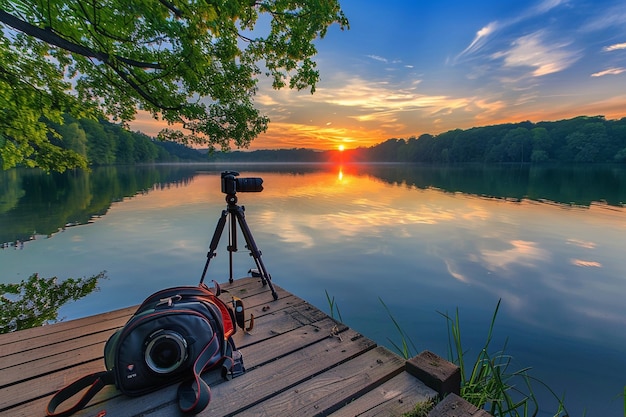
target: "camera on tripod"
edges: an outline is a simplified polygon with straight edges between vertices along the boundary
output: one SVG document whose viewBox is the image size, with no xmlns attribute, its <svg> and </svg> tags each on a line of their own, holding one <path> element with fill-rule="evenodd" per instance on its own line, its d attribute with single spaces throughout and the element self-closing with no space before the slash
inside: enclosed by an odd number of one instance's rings
<svg viewBox="0 0 626 417">
<path fill-rule="evenodd" d="M 249 227 L 245 219 L 244 207 L 237 205 L 237 199 L 236 192 L 261 192 L 263 189 L 263 178 L 236 178 L 240 173 L 233 171 L 225 171 L 221 173 L 221 183 L 222 191 L 226 196 L 227 208 L 222 213 L 209 246 L 209 251 L 207 254 L 207 260 L 199 283 L 203 284 L 211 259 L 216 256 L 216 250 L 223 231 L 228 221 L 229 243 L 227 247 L 229 254 L 230 275 L 229 280 L 230 284 L 234 282 L 233 273 L 233 252 L 238 252 L 237 239 L 237 225 L 241 226 L 241 230 L 246 242 L 246 248 L 250 250 L 250 254 L 254 259 L 261 278 L 261 283 L 270 287 L 274 300 L 278 300 L 278 296 L 271 282 L 271 277 L 267 271 L 261 257 L 261 252 L 258 248 L 255 242 Z"/>
<path fill-rule="evenodd" d="M 239 173 L 234 171 L 225 171 L 221 173 L 221 184 L 222 192 L 226 194 L 235 194 L 237 191 L 242 192 L 261 192 L 263 188 L 262 184 L 264 179 L 256 177 L 238 178 Z"/>
</svg>

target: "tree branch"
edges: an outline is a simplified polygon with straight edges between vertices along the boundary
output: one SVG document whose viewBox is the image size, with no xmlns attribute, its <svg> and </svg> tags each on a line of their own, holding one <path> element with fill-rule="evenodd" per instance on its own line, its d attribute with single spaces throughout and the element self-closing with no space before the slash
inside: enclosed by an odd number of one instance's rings
<svg viewBox="0 0 626 417">
<path fill-rule="evenodd" d="M 4 23 L 9 26 L 27 35 L 32 36 L 45 42 L 71 52 L 87 57 L 97 59 L 107 64 L 111 64 L 112 57 L 116 60 L 124 63 L 130 66 L 148 69 L 163 69 L 159 63 L 151 63 L 138 61 L 115 55 L 112 56 L 106 53 L 95 51 L 87 47 L 67 40 L 51 31 L 40 28 L 22 20 L 14 16 L 0 8 L 0 22 Z"/>
</svg>

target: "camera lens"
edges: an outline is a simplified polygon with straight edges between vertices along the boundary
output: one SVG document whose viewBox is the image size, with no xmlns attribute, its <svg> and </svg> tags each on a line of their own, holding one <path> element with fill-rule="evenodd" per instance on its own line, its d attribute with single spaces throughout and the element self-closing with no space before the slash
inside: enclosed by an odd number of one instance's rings
<svg viewBox="0 0 626 417">
<path fill-rule="evenodd" d="M 153 371 L 160 374 L 166 374 L 174 371 L 184 362 L 187 357 L 187 342 L 181 335 L 174 331 L 170 330 L 160 330 L 151 335 L 145 351 L 145 361 L 149 368 Z"/>
<path fill-rule="evenodd" d="M 237 191 L 242 192 L 260 192 L 264 190 L 262 185 L 264 179 L 260 178 L 249 177 L 251 178 L 236 178 L 236 187 Z"/>
</svg>

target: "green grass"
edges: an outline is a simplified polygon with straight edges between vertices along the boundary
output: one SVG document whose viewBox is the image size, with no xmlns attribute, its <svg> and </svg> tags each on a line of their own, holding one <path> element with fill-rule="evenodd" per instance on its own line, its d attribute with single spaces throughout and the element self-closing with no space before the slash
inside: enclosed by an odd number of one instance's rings
<svg viewBox="0 0 626 417">
<path fill-rule="evenodd" d="M 517 417 L 536 416 L 539 411 L 539 407 L 534 390 L 538 388 L 545 389 L 555 398 L 558 404 L 554 413 L 553 417 L 564 417 L 568 415 L 563 398 L 558 397 L 554 391 L 544 383 L 528 374 L 531 368 L 512 369 L 512 357 L 506 353 L 507 341 L 501 349 L 494 351 L 491 345 L 496 318 L 500 305 L 499 300 L 489 325 L 485 343 L 474 360 L 468 357 L 468 352 L 464 350 L 462 343 L 460 319 L 458 309 L 454 317 L 441 313 L 447 320 L 449 343 L 448 352 L 449 360 L 459 366 L 461 374 L 461 397 L 472 404 L 487 411 L 497 417 Z"/>
<path fill-rule="evenodd" d="M 335 302 L 335 298 L 330 296 L 326 290 L 325 291 L 325 292 L 330 311 L 330 315 L 332 319 L 337 320 L 340 322 L 343 322 L 337 303 Z M 335 310 L 337 314 L 337 317 L 335 317 Z"/>
<path fill-rule="evenodd" d="M 416 404 L 411 411 L 402 414 L 402 417 L 427 417 L 429 412 L 433 409 L 436 404 L 435 400 L 429 399 L 416 403 Z"/>
<path fill-rule="evenodd" d="M 559 397 L 547 384 L 530 375 L 531 368 L 513 369 L 513 357 L 506 353 L 508 338 L 500 349 L 493 349 L 492 342 L 496 319 L 501 303 L 499 299 L 488 327 L 485 342 L 475 358 L 471 358 L 462 343 L 460 314 L 458 308 L 454 316 L 440 313 L 446 320 L 448 332 L 448 360 L 460 367 L 461 376 L 461 397 L 478 408 L 484 409 L 496 417 L 529 417 L 538 415 L 540 407 L 535 394 L 536 389 L 546 390 L 555 400 L 557 405 L 552 417 L 568 417 L 563 397 Z M 393 324 L 400 338 L 399 343 L 387 338 L 395 350 L 406 360 L 418 354 L 415 345 L 383 300 L 379 297 L 380 301 Z M 430 404 L 428 410 L 423 403 L 418 403 L 412 411 L 404 415 L 408 417 L 426 416 L 434 404 Z M 341 322 L 341 316 L 335 299 L 325 292 L 333 319 L 336 311 Z M 626 417 L 626 386 L 624 392 Z"/>
<path fill-rule="evenodd" d="M 387 339 L 392 345 L 397 352 L 405 359 L 409 359 L 417 355 L 418 351 L 413 342 L 410 338 L 402 328 L 394 317 L 390 310 L 381 298 L 379 296 L 379 300 L 383 306 L 394 325 L 400 337 L 400 343 L 398 344 L 389 338 Z"/>
</svg>

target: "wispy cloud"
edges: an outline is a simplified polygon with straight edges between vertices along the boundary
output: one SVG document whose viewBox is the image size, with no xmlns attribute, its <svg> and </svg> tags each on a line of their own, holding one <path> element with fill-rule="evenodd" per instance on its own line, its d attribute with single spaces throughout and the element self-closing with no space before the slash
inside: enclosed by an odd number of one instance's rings
<svg viewBox="0 0 626 417">
<path fill-rule="evenodd" d="M 611 68 L 609 69 L 608 69 L 591 74 L 591 77 L 600 77 L 608 75 L 617 75 L 625 72 L 626 68 Z"/>
<path fill-rule="evenodd" d="M 544 0 L 532 7 L 531 7 L 524 12 L 512 18 L 499 21 L 493 21 L 478 30 L 474 38 L 467 48 L 464 49 L 457 57 L 457 59 L 477 52 L 485 46 L 489 38 L 498 31 L 514 25 L 521 22 L 549 12 L 555 8 L 568 2 L 568 0 Z"/>
<path fill-rule="evenodd" d="M 569 3 L 569 0 L 544 0 L 534 7 L 530 9 L 530 17 L 538 14 L 542 14 L 548 12 L 553 9 L 559 6 L 564 4 Z"/>
<path fill-rule="evenodd" d="M 388 63 L 388 60 L 385 58 L 380 56 L 374 55 L 367 55 L 367 57 L 376 61 L 382 62 L 384 63 Z"/>
<path fill-rule="evenodd" d="M 606 52 L 610 52 L 613 51 L 626 49 L 626 43 L 617 43 L 619 44 L 615 44 L 604 47 L 602 50 Z"/>
<path fill-rule="evenodd" d="M 492 58 L 504 58 L 504 67 L 526 67 L 535 68 L 532 72 L 532 76 L 538 77 L 564 70 L 579 59 L 578 53 L 567 49 L 568 43 L 547 45 L 544 41 L 542 31 L 540 31 L 520 38 L 513 42 L 510 49 L 506 51 L 494 54 Z"/>
<path fill-rule="evenodd" d="M 477 51 L 483 47 L 487 41 L 490 35 L 496 32 L 499 26 L 499 22 L 492 22 L 479 30 L 470 45 L 457 56 L 457 58 L 471 54 Z"/>
<path fill-rule="evenodd" d="M 611 27 L 620 27 L 626 24 L 626 5 L 621 2 L 615 6 L 602 9 L 603 8 L 598 9 L 599 13 L 588 20 L 581 28 L 582 31 L 597 31 L 604 30 Z"/>
<path fill-rule="evenodd" d="M 572 259 L 571 258 L 570 263 L 576 266 L 585 267 L 594 267 L 601 268 L 602 264 L 598 262 L 594 261 L 590 261 L 578 259 Z"/>
</svg>

